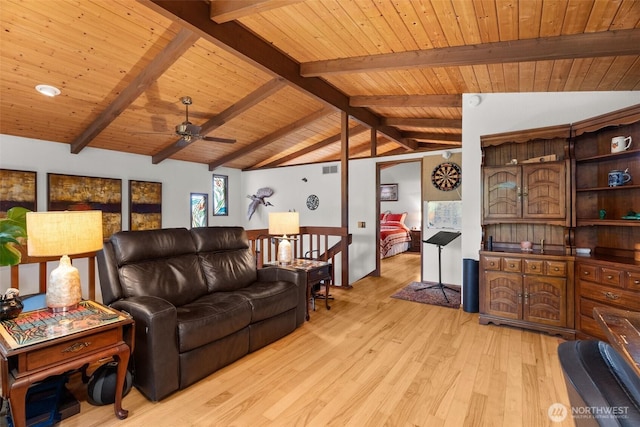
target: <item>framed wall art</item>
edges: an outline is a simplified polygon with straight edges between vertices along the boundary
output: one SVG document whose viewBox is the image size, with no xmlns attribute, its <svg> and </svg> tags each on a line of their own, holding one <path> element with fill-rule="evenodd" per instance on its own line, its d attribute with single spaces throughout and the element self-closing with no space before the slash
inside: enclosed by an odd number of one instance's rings
<svg viewBox="0 0 640 427">
<path fill-rule="evenodd" d="M 191 228 L 200 227 L 204 227 L 208 226 L 208 195 L 203 193 L 191 193 L 190 198 L 190 208 Z"/>
<path fill-rule="evenodd" d="M 213 175 L 213 216 L 228 216 L 228 176 L 222 175 Z"/>
<path fill-rule="evenodd" d="M 380 201 L 398 201 L 398 184 L 380 184 Z"/>
<path fill-rule="evenodd" d="M 31 171 L 0 169 L 0 217 L 5 217 L 7 210 L 13 207 L 23 207 L 32 211 L 37 211 L 37 172 Z"/>
<path fill-rule="evenodd" d="M 129 229 L 133 231 L 138 230 L 160 229 L 162 226 L 162 183 L 158 182 L 153 182 L 129 180 Z"/>
<path fill-rule="evenodd" d="M 51 211 L 72 210 L 101 210 L 103 214 L 103 236 L 106 240 L 113 234 L 122 229 L 122 179 L 116 179 L 47 173 L 47 209 Z"/>
</svg>

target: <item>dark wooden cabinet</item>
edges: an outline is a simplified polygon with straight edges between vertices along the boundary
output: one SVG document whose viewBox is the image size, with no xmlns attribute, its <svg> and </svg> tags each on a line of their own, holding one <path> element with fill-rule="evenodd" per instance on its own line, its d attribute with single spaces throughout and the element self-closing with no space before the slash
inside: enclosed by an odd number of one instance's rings
<svg viewBox="0 0 640 427">
<path fill-rule="evenodd" d="M 485 196 L 483 202 L 483 217 L 485 223 L 500 222 L 507 220 L 565 220 L 567 213 L 566 205 L 567 183 L 567 165 L 563 162 L 546 162 L 541 164 L 534 164 L 493 167 L 484 167 L 483 172 L 483 184 L 485 189 Z"/>
<path fill-rule="evenodd" d="M 411 236 L 411 240 L 410 244 L 409 251 L 414 252 L 421 252 L 422 242 L 422 235 L 421 230 L 417 229 L 411 229 L 410 232 Z"/>
<path fill-rule="evenodd" d="M 573 263 L 571 257 L 515 254 L 500 255 L 493 252 L 481 253 L 480 260 L 481 271 L 480 280 L 480 323 L 504 324 L 542 331 L 572 339 L 575 335 L 573 328 L 573 289 L 570 285 L 572 281 Z"/>
<path fill-rule="evenodd" d="M 482 136 L 483 162 L 483 194 L 482 245 L 480 255 L 480 322 L 512 325 L 544 331 L 570 338 L 574 336 L 606 339 L 593 316 L 594 307 L 611 307 L 640 311 L 640 214 L 640 140 L 640 104 L 568 125 Z M 620 136 L 631 136 L 633 141 L 629 150 L 611 153 L 611 139 Z M 622 185 L 609 186 L 610 171 L 626 171 L 632 178 Z M 533 241 L 533 252 L 520 252 L 520 241 Z"/>
</svg>

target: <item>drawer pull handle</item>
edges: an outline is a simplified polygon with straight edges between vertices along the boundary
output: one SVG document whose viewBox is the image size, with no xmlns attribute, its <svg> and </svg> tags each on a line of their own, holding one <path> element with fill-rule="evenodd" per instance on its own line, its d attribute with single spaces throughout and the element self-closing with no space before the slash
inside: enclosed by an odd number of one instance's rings
<svg viewBox="0 0 640 427">
<path fill-rule="evenodd" d="M 619 296 L 611 292 L 605 292 L 604 294 L 606 298 L 611 300 L 615 300 L 619 299 Z"/>
<path fill-rule="evenodd" d="M 516 266 L 513 264 L 509 264 L 510 269 L 511 268 L 514 268 Z"/>
<path fill-rule="evenodd" d="M 636 285 L 640 284 L 640 280 L 636 279 L 634 281 L 635 286 Z"/>
<path fill-rule="evenodd" d="M 557 266 L 556 268 L 555 266 L 554 271 L 559 271 L 560 270 Z"/>
<path fill-rule="evenodd" d="M 588 276 L 589 274 L 590 276 L 590 272 L 586 271 L 584 271 L 584 275 Z"/>
<path fill-rule="evenodd" d="M 537 267 L 534 265 L 532 265 L 531 268 L 532 270 L 536 270 Z"/>
<path fill-rule="evenodd" d="M 91 342 L 77 342 L 61 351 L 64 353 L 74 353 L 82 350 L 87 347 L 91 345 Z"/>
<path fill-rule="evenodd" d="M 495 266 L 495 263 L 494 262 L 490 262 L 490 266 Z"/>
</svg>

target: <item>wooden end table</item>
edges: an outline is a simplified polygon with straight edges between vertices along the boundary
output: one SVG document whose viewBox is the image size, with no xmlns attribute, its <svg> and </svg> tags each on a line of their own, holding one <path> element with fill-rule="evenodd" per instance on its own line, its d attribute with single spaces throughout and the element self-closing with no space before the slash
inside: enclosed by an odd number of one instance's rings
<svg viewBox="0 0 640 427">
<path fill-rule="evenodd" d="M 0 354 L 1 396 L 8 399 L 15 427 L 26 427 L 26 394 L 30 386 L 51 376 L 61 374 L 105 358 L 113 357 L 118 363 L 116 390 L 123 390 L 129 358 L 134 346 L 133 320 L 123 313 L 92 301 L 82 301 L 77 308 L 64 313 L 53 313 L 46 309 L 24 312 L 14 319 L 0 321 Z M 115 393 L 114 411 L 117 418 L 122 419 L 128 417 L 128 411 L 122 408 L 122 393 Z"/>
<path fill-rule="evenodd" d="M 294 259 L 291 264 L 282 265 L 277 263 L 269 263 L 265 264 L 265 268 L 269 266 L 290 269 L 298 271 L 302 271 L 306 273 L 307 291 L 306 321 L 310 320 L 310 313 L 309 306 L 311 298 L 312 287 L 319 283 L 324 282 L 325 286 L 325 305 L 327 310 L 332 309 L 329 305 L 329 288 L 332 277 L 332 264 L 328 262 L 315 260 L 303 259 Z"/>
</svg>

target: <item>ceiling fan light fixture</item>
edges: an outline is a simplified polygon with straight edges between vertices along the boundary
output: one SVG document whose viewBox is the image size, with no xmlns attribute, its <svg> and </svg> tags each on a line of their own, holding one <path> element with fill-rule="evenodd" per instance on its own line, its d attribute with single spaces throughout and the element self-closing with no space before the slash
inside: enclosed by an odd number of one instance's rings
<svg viewBox="0 0 640 427">
<path fill-rule="evenodd" d="M 53 97 L 60 95 L 61 93 L 60 89 L 54 86 L 43 84 L 41 84 L 34 87 L 40 93 L 46 96 Z"/>
</svg>

